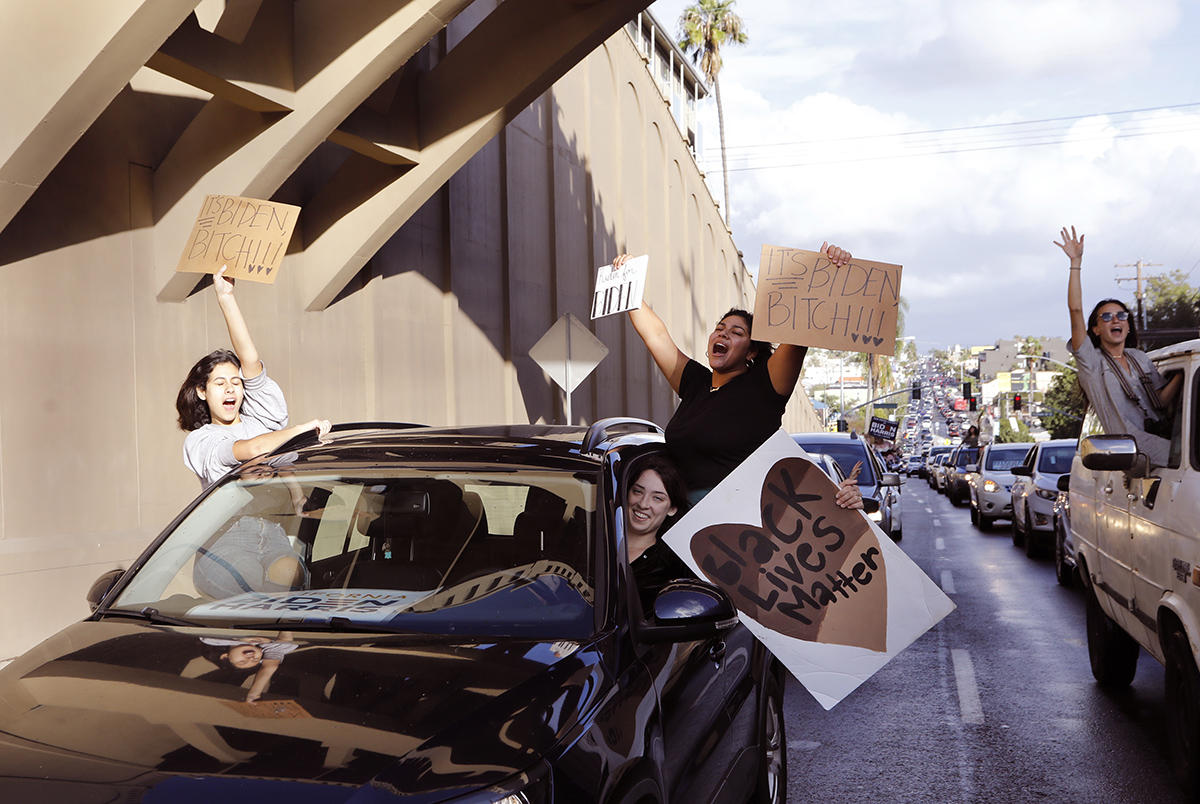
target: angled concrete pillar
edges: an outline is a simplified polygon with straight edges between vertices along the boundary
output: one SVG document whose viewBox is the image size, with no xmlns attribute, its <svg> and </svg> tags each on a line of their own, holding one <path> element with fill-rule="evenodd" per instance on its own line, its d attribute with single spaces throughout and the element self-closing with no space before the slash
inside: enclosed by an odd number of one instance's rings
<svg viewBox="0 0 1200 804">
<path fill-rule="evenodd" d="M 648 4 L 643 0 L 604 0 L 589 3 L 558 0 L 507 0 L 471 31 L 421 80 L 418 92 L 421 144 L 415 165 L 391 179 L 370 198 L 363 199 L 307 243 L 304 253 L 287 258 L 295 261 L 308 310 L 324 309 L 386 241 L 464 164 L 526 106 Z M 320 200 L 322 205 L 347 207 L 328 197 Z"/>
<path fill-rule="evenodd" d="M 154 249 L 159 301 L 182 301 L 195 286 L 197 276 L 173 272 L 204 195 L 218 193 L 269 198 L 315 148 L 332 136 L 342 122 L 471 1 L 467 0 L 411 0 L 405 3 L 365 2 L 349 6 L 306 0 L 289 7 L 293 18 L 277 28 L 295 32 L 293 41 L 268 40 L 268 46 L 286 47 L 296 70 L 288 86 L 255 85 L 221 73 L 228 61 L 207 57 L 203 49 L 224 47 L 200 35 L 183 42 L 177 38 L 163 60 L 185 64 L 174 77 L 202 82 L 219 96 L 198 115 L 156 172 Z M 277 111 L 245 103 L 245 92 L 289 111 Z M 258 21 L 245 42 L 249 46 L 256 35 L 269 36 Z M 407 164 L 411 159 L 408 153 L 391 153 L 392 164 Z M 219 91 L 223 83 L 238 87 L 235 94 L 222 95 Z M 368 145 L 348 136 L 342 139 L 367 149 Z"/>
<path fill-rule="evenodd" d="M 190 13 L 198 0 L 57 0 L 53 2 L 5 2 L 0 13 L 0 98 L 4 98 L 4 113 L 0 122 L 0 231 L 10 222 L 43 180 L 145 62 Z"/>
</svg>

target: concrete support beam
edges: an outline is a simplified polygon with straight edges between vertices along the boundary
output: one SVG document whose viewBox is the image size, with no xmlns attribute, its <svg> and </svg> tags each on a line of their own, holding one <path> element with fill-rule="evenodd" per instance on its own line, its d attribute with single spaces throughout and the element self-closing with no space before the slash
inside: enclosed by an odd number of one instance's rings
<svg viewBox="0 0 1200 804">
<path fill-rule="evenodd" d="M 411 0 L 405 4 L 368 0 L 354 6 L 354 14 L 348 14 L 342 4 L 301 0 L 292 5 L 264 4 L 260 14 L 292 14 L 287 30 L 294 31 L 294 39 L 276 44 L 289 50 L 260 56 L 260 63 L 293 63 L 294 74 L 284 87 L 242 87 L 292 110 L 283 115 L 240 108 L 225 98 L 216 98 L 193 121 L 156 172 L 154 249 L 159 301 L 183 301 L 195 286 L 197 276 L 173 272 L 203 197 L 211 192 L 269 198 L 315 148 L 332 136 L 346 118 L 467 5 L 471 0 Z M 224 47 L 193 32 L 191 41 L 204 65 L 203 49 Z M 180 36 L 171 55 L 189 64 L 197 64 Z M 388 149 L 357 141 L 358 149 L 383 158 Z M 386 154 L 387 164 L 404 164 L 408 155 L 401 151 Z M 247 46 L 259 34 L 260 18 L 247 36 Z M 216 62 L 203 71 L 223 79 Z"/>
<path fill-rule="evenodd" d="M 464 164 L 525 107 L 647 5 L 646 0 L 602 0 L 590 3 L 555 0 L 508 0 L 502 3 L 422 78 L 419 87 L 419 115 L 421 142 L 418 164 L 382 186 L 374 196 L 338 206 L 348 209 L 345 215 L 329 223 L 317 237 L 310 238 L 304 253 L 287 258 L 295 262 L 308 310 L 325 309 L 389 238 Z M 335 199 L 325 197 L 322 204 L 335 205 Z"/>
<path fill-rule="evenodd" d="M 4 100 L 4 114 L 0 123 L 0 229 L 4 229 L 54 167 L 146 61 L 191 12 L 197 0 L 59 0 L 55 2 L 6 2 L 0 32 L 0 95 Z"/>
</svg>

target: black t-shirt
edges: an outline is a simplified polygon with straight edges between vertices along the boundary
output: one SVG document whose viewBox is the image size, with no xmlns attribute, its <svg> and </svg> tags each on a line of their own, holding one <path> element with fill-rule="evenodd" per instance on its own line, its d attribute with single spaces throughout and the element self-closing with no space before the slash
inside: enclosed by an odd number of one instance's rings
<svg viewBox="0 0 1200 804">
<path fill-rule="evenodd" d="M 653 602 L 658 593 L 670 582 L 679 579 L 694 579 L 695 575 L 683 560 L 669 547 L 657 539 L 653 544 L 644 551 L 630 564 L 646 618 L 651 618 Z"/>
<path fill-rule="evenodd" d="M 780 428 L 783 414 L 788 398 L 775 392 L 765 365 L 752 368 L 716 390 L 711 389 L 712 371 L 691 359 L 683 370 L 679 388 L 680 404 L 666 427 L 666 444 L 689 489 L 712 489 Z"/>
</svg>

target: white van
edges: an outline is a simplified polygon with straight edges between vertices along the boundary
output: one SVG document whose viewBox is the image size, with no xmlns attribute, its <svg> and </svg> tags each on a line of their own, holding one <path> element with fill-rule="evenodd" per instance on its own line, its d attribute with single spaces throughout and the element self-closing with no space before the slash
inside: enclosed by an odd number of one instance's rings
<svg viewBox="0 0 1200 804">
<path fill-rule="evenodd" d="M 1200 339 L 1157 350 L 1149 355 L 1165 378 L 1181 372 L 1185 380 L 1171 413 L 1171 449 L 1167 467 L 1151 467 L 1128 434 L 1103 434 L 1094 413 L 1088 413 L 1070 476 L 1070 528 L 1077 551 L 1078 572 L 1087 596 L 1087 631 L 1089 655 L 1094 676 L 1103 686 L 1122 687 L 1133 682 L 1140 645 L 1166 667 L 1167 728 L 1173 763 L 1186 789 L 1195 791 L 1200 780 L 1200 673 L 1197 669 L 1197 650 L 1200 640 Z"/>
</svg>

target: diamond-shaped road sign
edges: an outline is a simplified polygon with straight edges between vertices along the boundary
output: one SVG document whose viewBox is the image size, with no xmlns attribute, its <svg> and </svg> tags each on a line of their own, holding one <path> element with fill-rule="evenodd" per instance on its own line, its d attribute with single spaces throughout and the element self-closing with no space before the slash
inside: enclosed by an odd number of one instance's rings
<svg viewBox="0 0 1200 804">
<path fill-rule="evenodd" d="M 596 367 L 608 354 L 608 348 L 590 332 L 587 326 L 572 314 L 567 313 L 557 320 L 529 351 L 529 356 L 569 395 Z"/>
</svg>

